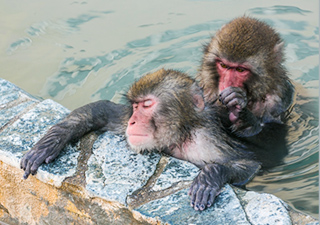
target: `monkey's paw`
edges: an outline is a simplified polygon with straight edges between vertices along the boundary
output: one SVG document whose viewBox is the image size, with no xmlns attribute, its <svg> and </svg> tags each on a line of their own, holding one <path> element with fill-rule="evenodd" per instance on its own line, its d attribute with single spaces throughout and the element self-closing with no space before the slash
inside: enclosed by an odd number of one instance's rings
<svg viewBox="0 0 320 225">
<path fill-rule="evenodd" d="M 220 192 L 222 186 L 225 182 L 223 173 L 223 169 L 220 165 L 214 164 L 209 164 L 205 166 L 194 180 L 190 188 L 188 193 L 191 197 L 191 205 L 195 210 L 199 210 L 201 211 L 212 206 L 216 197 Z"/>
<path fill-rule="evenodd" d="M 219 99 L 221 103 L 225 105 L 228 109 L 230 114 L 229 113 L 229 118 L 232 123 L 234 123 L 238 120 L 239 116 L 239 114 L 247 105 L 247 96 L 245 90 L 239 87 L 228 87 L 222 91 L 219 96 Z"/>
<path fill-rule="evenodd" d="M 61 143 L 61 139 L 55 136 L 46 135 L 38 142 L 37 142 L 35 146 L 23 156 L 20 162 L 20 168 L 24 170 L 25 172 L 23 178 L 27 179 L 30 174 L 35 175 L 40 165 L 44 163 L 49 163 L 53 161 L 58 155 L 60 151 L 63 147 L 65 143 Z"/>
</svg>

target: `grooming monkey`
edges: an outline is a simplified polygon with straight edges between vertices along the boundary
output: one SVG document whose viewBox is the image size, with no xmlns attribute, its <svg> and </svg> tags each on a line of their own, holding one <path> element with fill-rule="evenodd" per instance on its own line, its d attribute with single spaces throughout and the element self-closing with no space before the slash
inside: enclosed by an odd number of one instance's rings
<svg viewBox="0 0 320 225">
<path fill-rule="evenodd" d="M 282 64 L 284 60 L 283 55 L 284 44 L 280 37 L 270 26 L 265 23 L 249 17 L 241 17 L 233 20 L 221 28 L 212 39 L 205 49 L 200 73 L 198 74 L 197 79 L 204 90 L 205 101 L 214 103 L 219 99 L 216 104 L 222 104 L 228 111 L 231 130 L 239 137 L 251 137 L 256 135 L 267 129 L 274 124 L 283 124 L 285 121 L 286 114 L 292 103 L 293 99 L 294 89 L 287 75 L 287 71 Z"/>
<path fill-rule="evenodd" d="M 204 90 L 205 102 L 217 105 L 221 110 L 225 110 L 225 118 L 221 117 L 222 122 L 232 137 L 241 140 L 256 146 L 256 154 L 259 159 L 264 161 L 263 166 L 266 168 L 275 166 L 282 162 L 282 158 L 287 154 L 287 149 L 285 138 L 287 131 L 286 121 L 292 106 L 294 92 L 294 88 L 288 76 L 285 68 L 282 64 L 284 61 L 284 44 L 278 33 L 271 27 L 265 23 L 256 19 L 244 16 L 235 19 L 225 25 L 218 31 L 204 50 L 204 54 L 200 71 L 196 78 L 199 82 L 200 87 Z"/>
<path fill-rule="evenodd" d="M 156 149 L 180 159 L 187 160 L 202 169 L 190 187 L 191 205 L 197 210 L 203 210 L 212 204 L 222 185 L 228 182 L 241 185 L 249 181 L 257 172 L 261 165 L 267 167 L 277 165 L 286 153 L 284 137 L 286 133 L 285 116 L 292 102 L 293 88 L 282 65 L 283 59 L 283 44 L 278 34 L 266 24 L 257 20 L 245 16 L 232 21 L 221 29 L 206 48 L 201 69 L 197 79 L 204 92 L 204 98 L 201 91 L 191 79 L 175 71 L 168 71 L 162 70 L 151 75 L 144 77 L 132 86 L 128 93 L 129 106 L 116 104 L 109 101 L 100 101 L 86 105 L 75 110 L 61 122 L 52 127 L 48 132 L 21 160 L 21 166 L 25 171 L 25 179 L 31 174 L 35 174 L 39 166 L 44 162 L 48 163 L 54 160 L 67 143 L 72 140 L 76 140 L 88 132 L 96 130 L 104 131 L 108 130 L 120 133 L 126 132 L 127 140 L 132 149 L 138 152 L 148 149 Z"/>
</svg>

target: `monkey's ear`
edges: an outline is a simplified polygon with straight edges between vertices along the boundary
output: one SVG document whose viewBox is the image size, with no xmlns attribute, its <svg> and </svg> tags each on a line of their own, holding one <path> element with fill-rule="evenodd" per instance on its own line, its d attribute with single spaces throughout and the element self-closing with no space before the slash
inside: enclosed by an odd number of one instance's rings
<svg viewBox="0 0 320 225">
<path fill-rule="evenodd" d="M 194 105 L 196 106 L 198 111 L 202 111 L 204 109 L 205 105 L 204 99 L 202 91 L 199 86 L 195 83 L 194 83 L 191 88 L 191 93 L 193 100 Z"/>
<path fill-rule="evenodd" d="M 279 63 L 281 63 L 283 61 L 284 53 L 283 55 L 284 47 L 284 42 L 280 42 L 282 43 L 277 43 L 274 47 L 274 52 L 276 57 L 276 61 Z"/>
</svg>

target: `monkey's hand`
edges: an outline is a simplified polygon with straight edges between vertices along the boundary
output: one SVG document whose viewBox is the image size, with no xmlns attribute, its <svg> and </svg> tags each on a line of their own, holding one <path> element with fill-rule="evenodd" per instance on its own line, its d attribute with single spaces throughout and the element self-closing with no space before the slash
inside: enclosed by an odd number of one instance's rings
<svg viewBox="0 0 320 225">
<path fill-rule="evenodd" d="M 226 169 L 224 166 L 217 164 L 207 164 L 203 168 L 198 175 L 194 180 L 191 186 L 188 194 L 191 196 L 191 206 L 196 210 L 203 210 L 210 207 L 213 203 L 215 198 L 219 194 L 222 187 L 227 181 L 227 174 Z"/>
<path fill-rule="evenodd" d="M 56 125 L 49 130 L 47 134 L 34 145 L 32 149 L 23 156 L 20 162 L 20 166 L 25 172 L 23 178 L 27 179 L 30 174 L 35 175 L 40 165 L 44 163 L 49 163 L 53 161 L 57 157 L 60 152 L 65 146 L 69 139 L 67 134 L 65 135 L 59 127 Z"/>
<path fill-rule="evenodd" d="M 233 133 L 240 137 L 248 137 L 253 136 L 261 132 L 262 128 L 260 121 L 247 107 L 247 98 L 245 90 L 239 87 L 228 87 L 221 92 L 219 98 L 220 102 L 228 108 L 229 114 L 229 119 L 232 124 L 231 129 Z"/>
<path fill-rule="evenodd" d="M 247 96 L 245 90 L 239 87 L 228 87 L 222 91 L 219 96 L 219 98 L 220 102 L 228 108 L 229 112 L 229 118 L 232 123 L 237 123 L 235 122 L 239 119 L 240 115 L 239 115 L 247 105 Z"/>
</svg>

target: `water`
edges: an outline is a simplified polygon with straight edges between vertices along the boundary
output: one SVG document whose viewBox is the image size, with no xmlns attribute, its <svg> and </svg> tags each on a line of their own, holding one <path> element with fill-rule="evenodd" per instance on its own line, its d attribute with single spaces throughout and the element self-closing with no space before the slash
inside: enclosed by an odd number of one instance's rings
<svg viewBox="0 0 320 225">
<path fill-rule="evenodd" d="M 286 65 L 294 82 L 297 92 L 295 107 L 290 120 L 290 129 L 288 140 L 290 153 L 285 159 L 285 164 L 275 168 L 267 174 L 256 178 L 248 185 L 248 189 L 275 194 L 296 209 L 318 218 L 318 186 L 319 112 L 319 54 L 318 47 L 319 31 L 318 18 L 319 6 L 317 0 L 301 1 L 284 0 L 274 1 L 263 1 L 207 0 L 172 0 L 154 1 L 143 0 L 135 1 L 125 0 L 67 1 L 63 0 L 53 1 L 30 0 L 26 3 L 7 0 L 0 0 L 0 53 L 1 77 L 16 84 L 30 93 L 45 98 L 50 98 L 62 104 L 68 108 L 73 109 L 87 103 L 101 99 L 110 99 L 120 104 L 123 100 L 122 96 L 133 82 L 144 74 L 164 67 L 182 70 L 193 76 L 197 73 L 202 55 L 202 45 L 208 42 L 210 38 L 224 23 L 237 16 L 248 15 L 264 20 L 275 28 L 286 42 Z"/>
</svg>

